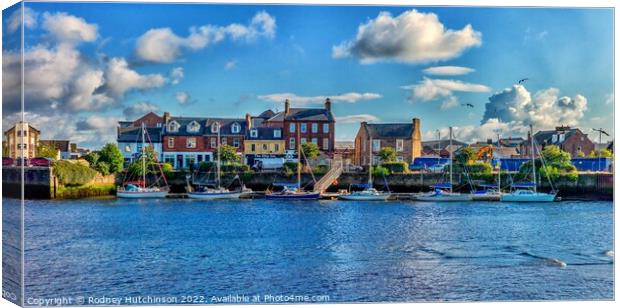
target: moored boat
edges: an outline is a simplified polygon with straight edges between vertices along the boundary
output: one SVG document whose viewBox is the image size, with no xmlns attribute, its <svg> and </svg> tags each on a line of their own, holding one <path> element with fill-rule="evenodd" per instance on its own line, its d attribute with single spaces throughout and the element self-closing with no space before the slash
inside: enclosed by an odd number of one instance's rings
<svg viewBox="0 0 620 308">
<path fill-rule="evenodd" d="M 372 137 L 369 143 L 370 148 L 369 151 L 369 174 L 368 183 L 364 186 L 364 190 L 358 191 L 350 191 L 349 193 L 341 195 L 337 198 L 341 200 L 352 201 L 385 201 L 392 195 L 388 192 L 379 191 L 373 187 L 372 172 L 372 163 L 373 159 L 372 154 Z M 361 186 L 360 184 L 356 186 Z"/>
</svg>

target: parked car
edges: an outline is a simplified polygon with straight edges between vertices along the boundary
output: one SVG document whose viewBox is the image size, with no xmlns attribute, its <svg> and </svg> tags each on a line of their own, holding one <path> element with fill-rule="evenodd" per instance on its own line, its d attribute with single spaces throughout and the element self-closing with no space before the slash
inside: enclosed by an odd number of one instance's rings
<svg viewBox="0 0 620 308">
<path fill-rule="evenodd" d="M 11 158 L 7 157 L 4 157 L 2 158 L 3 166 L 13 166 L 15 164 L 15 160 Z"/>
<path fill-rule="evenodd" d="M 29 159 L 21 157 L 16 159 L 16 166 L 29 166 Z"/>
<path fill-rule="evenodd" d="M 35 157 L 30 160 L 30 165 L 34 166 L 38 166 L 47 167 L 51 166 L 52 162 L 53 162 L 52 159 L 44 157 Z"/>
</svg>

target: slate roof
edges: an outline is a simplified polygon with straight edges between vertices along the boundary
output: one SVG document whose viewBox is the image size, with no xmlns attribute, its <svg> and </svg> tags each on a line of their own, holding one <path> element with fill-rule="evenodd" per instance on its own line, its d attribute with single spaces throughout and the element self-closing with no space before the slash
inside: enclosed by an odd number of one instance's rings
<svg viewBox="0 0 620 308">
<path fill-rule="evenodd" d="M 208 118 L 206 124 L 208 128 L 204 130 L 206 135 L 217 134 L 211 132 L 211 125 L 216 122 L 221 123 L 220 132 L 221 135 L 238 135 L 242 136 L 245 135 L 246 129 L 246 124 L 245 119 L 241 118 Z M 239 133 L 232 133 L 232 126 L 235 122 L 240 125 L 240 129 Z"/>
<path fill-rule="evenodd" d="M 256 127 L 248 130 L 246 135 L 246 139 L 251 140 L 282 140 L 283 133 L 281 128 L 263 127 Z M 275 130 L 279 130 L 281 131 L 280 136 L 279 138 L 274 137 L 274 132 Z M 254 130 L 258 131 L 257 132 L 257 137 L 251 137 L 251 131 L 253 131 Z"/>
<path fill-rule="evenodd" d="M 267 110 L 263 112 L 259 115 L 256 117 L 261 118 L 267 119 L 271 118 L 276 115 L 276 113 L 270 109 Z"/>
<path fill-rule="evenodd" d="M 366 129 L 370 138 L 377 139 L 389 138 L 410 139 L 414 128 L 412 123 L 393 123 L 391 124 L 366 124 Z"/>
<path fill-rule="evenodd" d="M 446 140 L 442 139 L 443 140 L 438 140 L 422 141 L 421 143 L 424 151 L 425 150 L 432 151 L 436 151 L 439 146 L 439 149 L 444 149 L 448 147 L 450 143 L 450 140 Z M 465 142 L 463 142 L 456 140 L 452 140 L 452 144 L 456 146 L 461 147 L 467 145 Z"/>
<path fill-rule="evenodd" d="M 281 122 L 285 120 L 295 120 L 318 121 L 327 121 L 329 122 L 334 121 L 334 117 L 331 112 L 324 108 L 290 108 L 289 113 L 285 116 L 283 111 L 277 113 L 266 121 L 273 122 Z"/>
<path fill-rule="evenodd" d="M 553 141 L 553 136 L 560 133 L 560 131 L 554 130 L 541 131 L 537 132 L 534 136 L 536 143 L 540 144 L 553 145 L 551 144 L 559 145 L 569 138 L 579 130 L 577 128 L 574 128 L 570 129 L 566 129 L 563 131 L 565 135 L 564 139 L 561 143 L 558 137 L 554 143 Z"/>
<path fill-rule="evenodd" d="M 164 134 L 170 136 L 194 136 L 211 135 L 218 134 L 211 132 L 211 125 L 217 122 L 221 123 L 220 132 L 221 135 L 236 135 L 243 136 L 245 133 L 246 124 L 245 119 L 239 118 L 215 118 L 193 117 L 171 117 L 168 123 L 175 121 L 180 124 L 178 131 L 172 132 L 167 129 L 168 125 L 164 125 Z M 200 126 L 196 132 L 189 132 L 186 126 L 195 120 Z M 239 133 L 232 133 L 232 126 L 235 122 L 240 125 L 240 129 Z"/>
<path fill-rule="evenodd" d="M 137 142 L 141 142 L 141 127 L 131 127 L 129 128 L 122 128 L 119 132 L 117 138 L 117 142 L 133 143 Z M 147 134 L 149 136 L 145 136 L 145 140 L 148 142 L 149 137 L 152 143 L 161 143 L 161 139 L 160 137 L 162 132 L 162 128 L 154 128 L 146 128 Z"/>
<path fill-rule="evenodd" d="M 58 150 L 62 152 L 69 152 L 70 150 L 70 141 L 68 140 L 39 140 L 40 144 L 49 146 Z"/>
</svg>

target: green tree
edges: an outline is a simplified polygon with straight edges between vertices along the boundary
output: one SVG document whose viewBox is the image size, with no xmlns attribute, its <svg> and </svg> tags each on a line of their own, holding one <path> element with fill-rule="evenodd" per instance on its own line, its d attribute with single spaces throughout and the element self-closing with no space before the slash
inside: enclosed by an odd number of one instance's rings
<svg viewBox="0 0 620 308">
<path fill-rule="evenodd" d="M 302 149 L 302 150 L 306 159 L 311 160 L 315 159 L 320 156 L 320 151 L 318 145 L 314 143 L 310 142 L 307 142 L 301 145 Z"/>
<path fill-rule="evenodd" d="M 237 153 L 237 148 L 229 145 L 220 145 L 219 149 L 214 150 L 214 157 L 218 158 L 218 152 L 220 153 L 219 157 L 221 162 L 225 164 L 233 163 L 237 163 L 240 162 L 240 157 Z"/>
<path fill-rule="evenodd" d="M 98 151 L 92 151 L 83 157 L 94 169 L 99 160 L 99 155 Z"/>
<path fill-rule="evenodd" d="M 468 146 L 467 147 L 463 147 L 459 152 L 460 153 L 456 154 L 454 158 L 458 164 L 465 165 L 473 163 L 477 158 L 477 154 L 475 150 Z"/>
<path fill-rule="evenodd" d="M 122 171 L 123 169 L 124 158 L 123 155 L 116 145 L 111 143 L 107 143 L 99 152 L 99 161 L 104 162 L 110 167 L 108 169 L 109 173 L 116 173 Z M 151 150 L 152 152 L 152 148 L 148 147 L 146 148 Z"/>
<path fill-rule="evenodd" d="M 581 158 L 585 157 L 585 153 L 582 151 L 578 151 L 577 153 L 577 157 Z"/>
<path fill-rule="evenodd" d="M 40 157 L 44 157 L 56 159 L 58 157 L 59 151 L 59 150 L 47 144 L 39 144 L 36 148 L 36 155 Z"/>
<path fill-rule="evenodd" d="M 562 150 L 557 146 L 553 145 L 549 145 L 544 148 L 542 152 L 542 156 L 544 160 L 544 164 L 540 158 L 535 160 L 536 169 L 542 178 L 546 178 L 548 177 L 555 180 L 561 176 L 565 176 L 571 180 L 577 180 L 578 174 L 576 167 L 572 165 L 570 153 Z M 531 179 L 532 165 L 531 160 L 521 165 L 519 172 L 519 177 L 527 179 Z"/>
<path fill-rule="evenodd" d="M 589 156 L 593 158 L 595 158 L 599 157 L 599 151 L 600 153 L 600 157 L 605 158 L 613 158 L 613 153 L 608 149 L 604 149 L 600 150 L 593 150 L 590 154 Z"/>
<path fill-rule="evenodd" d="M 388 162 L 392 162 L 396 161 L 396 152 L 394 148 L 390 147 L 383 147 L 378 153 L 379 159 L 380 157 L 381 162 L 387 163 Z"/>
<path fill-rule="evenodd" d="M 128 173 L 132 175 L 143 175 L 143 166 L 147 167 L 146 168 L 145 174 L 158 174 L 159 170 L 158 162 L 156 158 L 156 154 L 151 147 L 146 147 L 143 153 L 128 166 Z M 144 156 L 144 162 L 142 161 Z"/>
</svg>

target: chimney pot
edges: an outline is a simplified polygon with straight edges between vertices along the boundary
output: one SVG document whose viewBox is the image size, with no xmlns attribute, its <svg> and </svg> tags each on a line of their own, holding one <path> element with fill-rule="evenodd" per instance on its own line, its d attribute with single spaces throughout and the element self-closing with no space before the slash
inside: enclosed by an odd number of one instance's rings
<svg viewBox="0 0 620 308">
<path fill-rule="evenodd" d="M 246 124 L 246 129 L 248 129 L 248 130 L 252 128 L 252 122 L 251 115 L 248 113 L 247 112 L 245 116 Z"/>
<path fill-rule="evenodd" d="M 327 111 L 331 111 L 331 102 L 330 98 L 326 98 L 325 103 L 325 108 Z"/>
<path fill-rule="evenodd" d="M 288 115 L 290 110 L 290 104 L 289 99 L 285 99 L 285 109 L 284 111 L 285 115 Z"/>
</svg>

